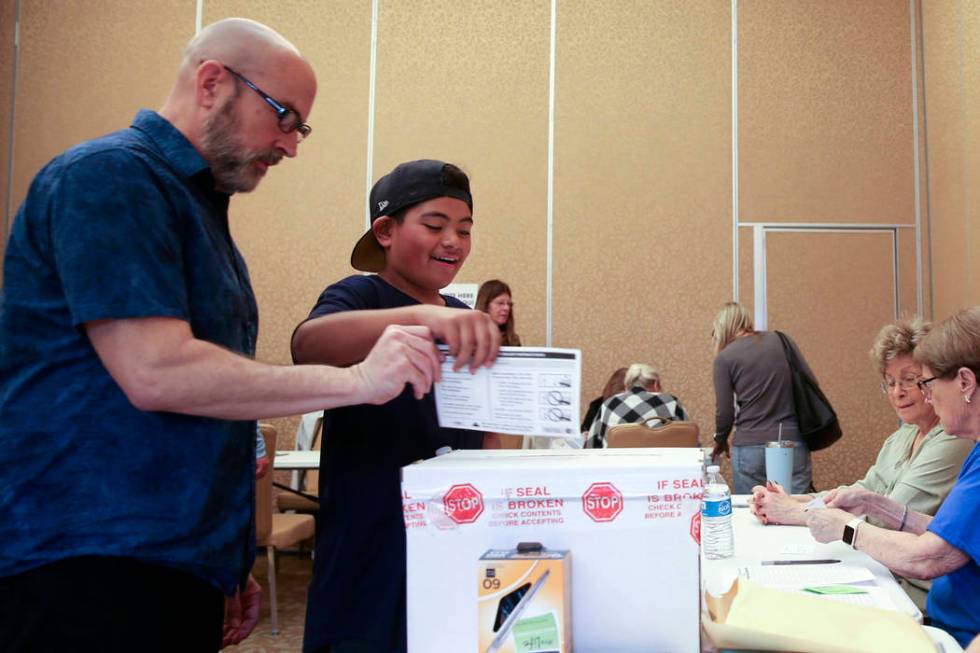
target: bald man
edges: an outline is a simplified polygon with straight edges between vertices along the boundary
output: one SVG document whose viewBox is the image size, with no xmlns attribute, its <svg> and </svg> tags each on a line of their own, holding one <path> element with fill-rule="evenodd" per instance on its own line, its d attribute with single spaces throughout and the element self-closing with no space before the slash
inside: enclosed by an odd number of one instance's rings
<svg viewBox="0 0 980 653">
<path fill-rule="evenodd" d="M 383 403 L 399 395 L 407 382 L 421 398 L 438 374 L 438 356 L 427 329 L 391 327 L 363 363 L 344 369 L 316 365 L 281 367 L 254 362 L 258 312 L 245 264 L 227 227 L 230 194 L 253 190 L 273 165 L 296 155 L 316 93 L 315 73 L 296 48 L 272 29 L 252 21 L 230 18 L 207 27 L 187 46 L 173 89 L 160 112 L 140 110 L 130 128 L 72 147 L 39 172 L 15 219 L 6 253 L 0 309 L 0 641 L 5 651 L 213 651 L 246 637 L 259 613 L 254 581 L 244 585 L 254 557 L 255 420 L 350 404 Z M 245 585 L 241 600 L 227 603 L 230 618 L 224 628 L 226 599 Z"/>
</svg>

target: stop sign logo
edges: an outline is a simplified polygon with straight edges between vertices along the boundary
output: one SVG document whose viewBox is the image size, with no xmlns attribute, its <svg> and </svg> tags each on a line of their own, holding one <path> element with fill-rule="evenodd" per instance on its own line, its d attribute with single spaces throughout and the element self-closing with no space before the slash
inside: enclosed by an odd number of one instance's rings
<svg viewBox="0 0 980 653">
<path fill-rule="evenodd" d="M 444 511 L 449 518 L 460 524 L 475 522 L 484 510 L 482 494 L 473 486 L 467 483 L 452 486 L 443 497 Z"/>
<path fill-rule="evenodd" d="M 583 511 L 592 519 L 597 522 L 612 522 L 623 510 L 623 497 L 619 490 L 610 482 L 598 482 L 592 484 L 582 496 Z"/>
<path fill-rule="evenodd" d="M 692 515 L 690 526 L 690 534 L 694 541 L 700 545 L 701 541 L 701 516 L 700 509 Z"/>
</svg>

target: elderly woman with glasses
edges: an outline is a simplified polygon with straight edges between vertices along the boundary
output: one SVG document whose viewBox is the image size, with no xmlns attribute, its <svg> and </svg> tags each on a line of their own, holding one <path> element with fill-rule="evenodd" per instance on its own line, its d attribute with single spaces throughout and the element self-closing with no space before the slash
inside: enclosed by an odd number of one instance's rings
<svg viewBox="0 0 980 653">
<path fill-rule="evenodd" d="M 824 497 L 831 501 L 838 492 L 853 488 L 863 489 L 893 500 L 921 513 L 933 515 L 952 488 L 964 460 L 972 450 L 972 442 L 946 434 L 936 413 L 917 386 L 922 366 L 912 358 L 914 349 L 929 333 L 930 325 L 920 319 L 898 320 L 882 328 L 875 339 L 870 354 L 881 376 L 881 388 L 903 424 L 886 439 L 875 462 L 868 470 L 864 478 L 849 486 L 842 486 Z M 814 495 L 788 495 L 779 485 L 754 486 L 750 509 L 762 523 L 800 525 L 806 522 L 805 505 L 814 499 Z"/>
<path fill-rule="evenodd" d="M 864 551 L 895 572 L 907 577 L 933 580 L 927 603 L 927 612 L 933 625 L 943 628 L 965 647 L 980 631 L 980 483 L 980 447 L 973 446 L 950 493 L 933 518 L 912 509 L 908 506 L 861 488 L 854 488 L 838 492 L 828 503 L 829 509 L 808 511 L 807 525 L 818 542 L 843 540 L 854 548 Z M 976 444 L 980 436 L 980 305 L 959 312 L 936 327 L 915 350 L 914 357 L 922 366 L 922 377 L 916 383 L 935 410 L 946 432 Z M 873 517 L 881 526 L 866 523 L 854 515 Z"/>
</svg>

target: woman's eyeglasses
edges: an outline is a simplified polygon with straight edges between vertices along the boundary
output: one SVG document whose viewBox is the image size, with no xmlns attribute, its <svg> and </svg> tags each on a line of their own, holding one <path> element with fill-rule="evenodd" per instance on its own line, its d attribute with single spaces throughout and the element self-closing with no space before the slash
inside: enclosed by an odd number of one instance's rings
<svg viewBox="0 0 980 653">
<path fill-rule="evenodd" d="M 932 388 L 930 384 L 934 382 L 938 377 L 934 376 L 917 380 L 916 385 L 926 398 L 930 398 L 932 393 Z"/>
<path fill-rule="evenodd" d="M 887 394 L 895 390 L 896 388 L 900 388 L 904 390 L 909 390 L 915 387 L 921 388 L 918 377 L 912 376 L 904 376 L 900 380 L 888 379 L 881 382 L 880 386 L 882 393 Z"/>
</svg>

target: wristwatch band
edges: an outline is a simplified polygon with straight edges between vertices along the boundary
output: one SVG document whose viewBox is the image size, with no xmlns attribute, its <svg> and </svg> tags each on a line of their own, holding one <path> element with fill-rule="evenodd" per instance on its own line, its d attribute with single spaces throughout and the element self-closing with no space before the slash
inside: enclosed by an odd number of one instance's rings
<svg viewBox="0 0 980 653">
<path fill-rule="evenodd" d="M 864 521 L 858 517 L 845 524 L 842 540 L 845 544 L 847 544 L 853 548 L 856 548 L 857 532 L 858 526 Z"/>
</svg>

